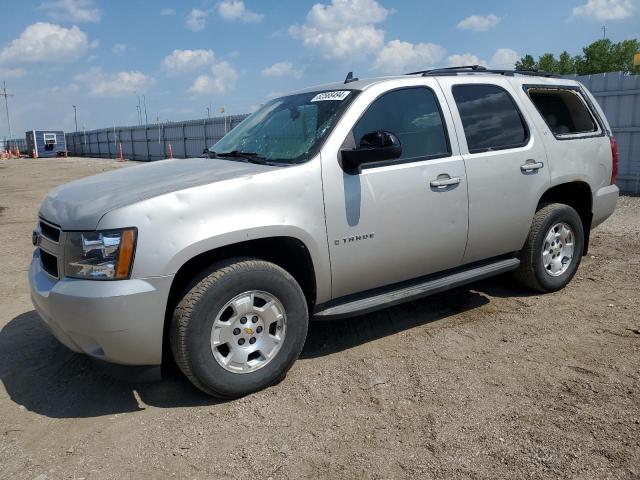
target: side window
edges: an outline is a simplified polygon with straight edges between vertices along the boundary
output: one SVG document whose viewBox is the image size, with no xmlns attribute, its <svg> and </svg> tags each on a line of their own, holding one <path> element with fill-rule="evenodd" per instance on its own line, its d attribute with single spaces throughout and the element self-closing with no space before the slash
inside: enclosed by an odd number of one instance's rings
<svg viewBox="0 0 640 480">
<path fill-rule="evenodd" d="M 503 88 L 493 85 L 469 85 L 454 85 L 452 92 L 460 114 L 470 154 L 474 153 L 512 148 L 522 146 L 528 141 L 528 132 L 521 115 L 512 98 Z"/>
<path fill-rule="evenodd" d="M 551 131 L 556 135 L 560 135 L 588 133 L 597 131 L 597 127 L 595 122 L 587 107 L 578 92 L 570 89 L 530 88 L 528 92 L 530 98 L 544 119 Z"/>
<path fill-rule="evenodd" d="M 451 155 L 443 119 L 435 95 L 431 90 L 425 87 L 412 87 L 389 92 L 378 98 L 368 109 L 354 127 L 353 134 L 357 145 L 364 134 L 379 130 L 384 130 L 395 134 L 400 140 L 402 147 L 402 154 L 400 159 L 423 158 L 433 158 Z"/>
</svg>

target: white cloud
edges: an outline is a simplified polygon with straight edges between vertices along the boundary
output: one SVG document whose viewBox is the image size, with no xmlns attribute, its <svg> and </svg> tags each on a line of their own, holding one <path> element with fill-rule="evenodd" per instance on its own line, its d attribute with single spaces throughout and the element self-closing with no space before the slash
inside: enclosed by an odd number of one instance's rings
<svg viewBox="0 0 640 480">
<path fill-rule="evenodd" d="M 174 50 L 171 54 L 165 57 L 162 62 L 162 66 L 168 71 L 172 73 L 177 73 L 194 70 L 213 63 L 215 57 L 213 50 Z"/>
<path fill-rule="evenodd" d="M 303 73 L 302 70 L 298 70 L 294 69 L 292 63 L 287 61 L 283 61 L 274 64 L 269 67 L 265 68 L 260 72 L 263 77 L 276 77 L 291 76 L 297 79 L 301 78 Z"/>
<path fill-rule="evenodd" d="M 573 16 L 580 16 L 602 21 L 624 19 L 630 17 L 633 13 L 635 8 L 632 0 L 587 0 L 586 4 L 578 6 L 573 9 Z"/>
<path fill-rule="evenodd" d="M 491 68 L 500 69 L 515 69 L 515 64 L 518 60 L 520 58 L 517 52 L 511 49 L 505 48 L 498 48 L 495 52 L 490 61 L 489 64 Z"/>
<path fill-rule="evenodd" d="M 46 2 L 40 5 L 39 9 L 45 11 L 50 18 L 56 21 L 63 22 L 99 22 L 101 18 L 101 11 L 93 6 L 93 0 L 56 0 L 54 1 Z"/>
<path fill-rule="evenodd" d="M 75 25 L 68 29 L 55 24 L 40 22 L 27 26 L 23 32 L 0 51 L 0 63 L 15 62 L 31 63 L 40 62 L 49 62 L 54 63 L 74 61 L 86 54 L 90 47 L 86 34 Z"/>
<path fill-rule="evenodd" d="M 176 11 L 174 9 L 170 8 L 162 8 L 160 12 L 160 15 L 165 16 L 172 16 L 176 15 Z"/>
<path fill-rule="evenodd" d="M 26 70 L 22 68 L 6 68 L 0 67 L 0 78 L 5 79 L 14 79 L 22 77 L 26 74 Z"/>
<path fill-rule="evenodd" d="M 111 48 L 112 53 L 119 56 L 125 54 L 128 49 L 128 45 L 123 43 L 118 43 L 113 45 L 112 50 Z"/>
<path fill-rule="evenodd" d="M 407 73 L 408 70 L 415 70 L 429 67 L 442 60 L 446 52 L 444 48 L 439 45 L 431 43 L 422 43 L 414 44 L 398 40 L 392 40 L 381 50 L 377 57 L 373 67 L 374 69 L 385 73 L 398 74 Z"/>
<path fill-rule="evenodd" d="M 87 88 L 90 95 L 108 97 L 116 97 L 128 94 L 132 94 L 138 91 L 143 91 L 155 81 L 151 77 L 137 70 L 131 71 L 123 71 L 115 73 L 105 73 L 99 67 L 95 67 L 82 74 L 79 74 L 73 77 L 74 81 L 83 85 Z"/>
<path fill-rule="evenodd" d="M 504 48 L 498 48 L 494 53 L 489 61 L 480 58 L 476 55 L 471 53 L 454 54 L 447 57 L 447 62 L 448 66 L 460 66 L 479 65 L 495 69 L 513 69 L 517 60 L 519 59 L 518 53 L 512 49 Z"/>
<path fill-rule="evenodd" d="M 485 16 L 479 15 L 472 15 L 464 19 L 457 24 L 458 28 L 461 29 L 471 30 L 477 32 L 484 32 L 496 27 L 500 22 L 501 18 L 493 14 L 490 14 Z"/>
<path fill-rule="evenodd" d="M 190 89 L 191 92 L 197 94 L 222 94 L 234 89 L 238 75 L 234 67 L 228 61 L 222 61 L 213 65 L 211 69 L 212 75 L 201 75 L 196 78 Z"/>
<path fill-rule="evenodd" d="M 468 53 L 461 54 L 453 54 L 447 57 L 447 62 L 448 66 L 452 67 L 459 66 L 480 65 L 485 67 L 488 65 L 486 61 L 482 60 L 474 54 Z"/>
<path fill-rule="evenodd" d="M 238 21 L 246 23 L 258 23 L 262 21 L 265 15 L 249 11 L 242 0 L 224 0 L 216 5 L 217 11 L 221 18 L 227 21 Z"/>
<path fill-rule="evenodd" d="M 308 13 L 304 25 L 294 25 L 289 28 L 289 34 L 293 37 L 302 40 L 304 46 L 319 53 L 323 57 L 327 59 L 342 59 L 359 54 L 376 51 L 382 48 L 384 44 L 384 31 L 374 26 L 383 21 L 393 12 L 384 8 L 375 0 L 332 0 L 330 4 L 315 4 Z"/>
<path fill-rule="evenodd" d="M 309 12 L 306 19 L 306 24 L 317 28 L 328 29 L 338 29 L 356 25 L 376 24 L 385 20 L 392 12 L 383 7 L 374 0 L 332 0 L 331 5 L 319 4 L 315 4 Z"/>
<path fill-rule="evenodd" d="M 200 31 L 204 29 L 209 12 L 199 9 L 192 9 L 188 15 L 186 21 L 187 28 L 195 32 Z"/>
</svg>

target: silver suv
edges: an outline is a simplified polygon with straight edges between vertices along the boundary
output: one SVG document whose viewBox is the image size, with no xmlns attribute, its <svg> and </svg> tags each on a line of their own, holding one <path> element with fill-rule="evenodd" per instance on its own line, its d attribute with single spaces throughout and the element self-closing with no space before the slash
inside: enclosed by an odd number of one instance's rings
<svg viewBox="0 0 640 480">
<path fill-rule="evenodd" d="M 211 395 L 232 399 L 262 389 L 282 379 L 303 348 L 309 319 L 333 319 L 366 313 L 511 270 L 526 286 L 541 292 L 559 291 L 571 280 L 588 248 L 590 230 L 612 215 L 618 198 L 616 144 L 604 115 L 591 94 L 579 82 L 531 72 L 491 71 L 476 67 L 459 67 L 367 80 L 348 78 L 343 82 L 315 87 L 269 101 L 199 158 L 162 161 L 113 171 L 63 185 L 52 191 L 42 204 L 33 238 L 36 247 L 29 275 L 34 306 L 55 336 L 70 349 L 112 364 L 132 366 L 137 374 L 159 373 L 161 364 L 171 358 L 197 387 Z"/>
</svg>

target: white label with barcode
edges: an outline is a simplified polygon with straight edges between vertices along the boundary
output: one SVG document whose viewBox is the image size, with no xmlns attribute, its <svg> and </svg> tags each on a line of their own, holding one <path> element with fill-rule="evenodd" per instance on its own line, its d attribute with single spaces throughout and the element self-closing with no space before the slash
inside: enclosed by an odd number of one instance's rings
<svg viewBox="0 0 640 480">
<path fill-rule="evenodd" d="M 333 100 L 340 101 L 344 100 L 350 93 L 350 91 L 331 91 L 327 92 L 319 93 L 311 99 L 311 102 L 324 101 L 329 101 Z"/>
</svg>

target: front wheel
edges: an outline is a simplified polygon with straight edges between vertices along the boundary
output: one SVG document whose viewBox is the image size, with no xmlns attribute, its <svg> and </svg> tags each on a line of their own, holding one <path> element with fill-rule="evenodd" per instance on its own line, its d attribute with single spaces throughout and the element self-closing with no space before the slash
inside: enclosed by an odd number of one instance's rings
<svg viewBox="0 0 640 480">
<path fill-rule="evenodd" d="M 267 387 L 282 379 L 300 354 L 306 337 L 308 325 L 308 311 L 305 297 L 299 285 L 289 273 L 272 263 L 251 259 L 235 259 L 213 266 L 212 271 L 195 283 L 178 304 L 174 312 L 170 335 L 171 348 L 178 366 L 194 385 L 206 393 L 223 398 L 237 398 Z"/>
<path fill-rule="evenodd" d="M 576 211 L 568 205 L 554 203 L 542 206 L 535 214 L 529 234 L 524 247 L 519 256 L 521 263 L 516 275 L 525 286 L 541 292 L 550 292 L 562 289 L 569 283 L 575 274 L 582 258 L 584 243 L 584 234 L 583 225 L 580 217 Z"/>
</svg>

